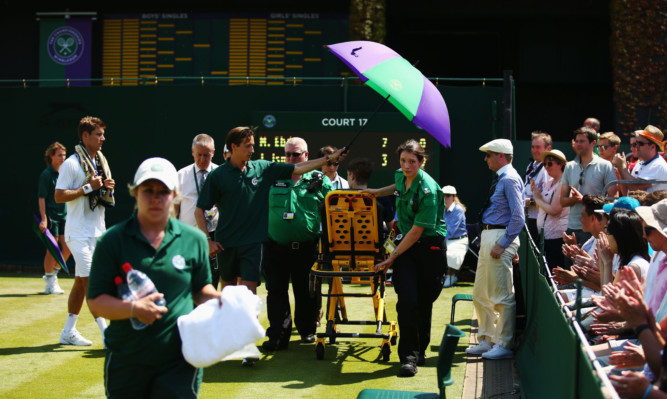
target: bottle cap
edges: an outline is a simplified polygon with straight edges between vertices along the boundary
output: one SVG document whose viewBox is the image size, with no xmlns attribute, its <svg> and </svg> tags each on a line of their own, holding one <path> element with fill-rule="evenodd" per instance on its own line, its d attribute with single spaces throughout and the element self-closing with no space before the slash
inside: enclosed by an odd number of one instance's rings
<svg viewBox="0 0 667 399">
<path fill-rule="evenodd" d="M 117 285 L 120 285 L 122 282 L 122 278 L 120 276 L 116 276 L 114 279 L 114 283 Z"/>
<path fill-rule="evenodd" d="M 127 262 L 122 265 L 123 272 L 127 273 L 133 269 L 131 265 Z"/>
</svg>

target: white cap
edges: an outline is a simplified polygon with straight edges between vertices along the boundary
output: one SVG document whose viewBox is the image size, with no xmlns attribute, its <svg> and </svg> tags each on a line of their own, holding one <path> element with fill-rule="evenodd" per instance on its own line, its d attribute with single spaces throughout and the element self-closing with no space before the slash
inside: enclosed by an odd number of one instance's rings
<svg viewBox="0 0 667 399">
<path fill-rule="evenodd" d="M 447 186 L 443 186 L 442 189 L 443 194 L 453 195 L 457 195 L 457 192 L 454 186 L 448 185 Z"/>
<path fill-rule="evenodd" d="M 156 179 L 164 183 L 168 189 L 173 191 L 177 184 L 177 172 L 173 164 L 164 158 L 154 157 L 155 158 L 150 158 L 143 161 L 137 170 L 134 177 L 134 185 L 137 186 L 146 181 L 152 179 Z"/>
<path fill-rule="evenodd" d="M 513 155 L 513 147 L 511 141 L 506 139 L 497 139 L 489 142 L 480 147 L 479 150 L 483 152 L 492 151 L 498 153 L 508 154 Z"/>
</svg>

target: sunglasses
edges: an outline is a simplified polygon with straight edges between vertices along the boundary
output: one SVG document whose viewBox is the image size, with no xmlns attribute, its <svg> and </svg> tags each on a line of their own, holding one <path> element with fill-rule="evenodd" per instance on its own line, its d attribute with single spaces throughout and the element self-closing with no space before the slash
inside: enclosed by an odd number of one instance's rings
<svg viewBox="0 0 667 399">
<path fill-rule="evenodd" d="M 444 194 L 444 197 L 454 197 L 454 195 L 452 194 Z"/>
<path fill-rule="evenodd" d="M 287 158 L 292 157 L 299 157 L 305 153 L 303 152 L 285 152 L 285 155 Z"/>
<path fill-rule="evenodd" d="M 607 149 L 613 147 L 610 145 L 600 145 L 598 146 L 601 150 L 605 151 Z"/>
<path fill-rule="evenodd" d="M 584 179 L 584 174 L 585 170 L 582 170 L 579 178 L 579 185 L 580 187 L 583 183 Z"/>
<path fill-rule="evenodd" d="M 545 166 L 550 167 L 554 165 L 560 165 L 560 163 L 555 161 L 546 161 L 545 164 Z"/>
<path fill-rule="evenodd" d="M 652 232 L 656 230 L 655 228 L 649 226 L 645 226 L 644 228 L 644 232 L 646 236 L 649 236 L 651 233 Z"/>
<path fill-rule="evenodd" d="M 634 142 L 636 143 L 632 143 L 631 146 L 632 147 L 641 147 L 648 144 L 647 142 L 637 141 Z"/>
</svg>

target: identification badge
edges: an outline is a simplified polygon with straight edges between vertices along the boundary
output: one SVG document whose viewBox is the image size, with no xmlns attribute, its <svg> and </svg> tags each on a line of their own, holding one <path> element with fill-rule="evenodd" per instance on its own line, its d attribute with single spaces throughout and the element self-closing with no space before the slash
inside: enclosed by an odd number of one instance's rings
<svg viewBox="0 0 667 399">
<path fill-rule="evenodd" d="M 385 241 L 383 245 L 387 253 L 391 253 L 395 250 L 397 246 L 395 242 L 393 241 L 391 237 L 388 237 L 386 241 Z"/>
<path fill-rule="evenodd" d="M 286 220 L 293 220 L 294 218 L 294 213 L 292 212 L 285 212 L 283 215 L 283 219 Z"/>
</svg>

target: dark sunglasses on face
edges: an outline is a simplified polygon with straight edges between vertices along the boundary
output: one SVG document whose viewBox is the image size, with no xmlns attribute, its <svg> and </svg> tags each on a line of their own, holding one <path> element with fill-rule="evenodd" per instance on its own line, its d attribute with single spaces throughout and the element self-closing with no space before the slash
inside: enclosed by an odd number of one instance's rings
<svg viewBox="0 0 667 399">
<path fill-rule="evenodd" d="M 554 165 L 561 165 L 558 162 L 554 161 L 547 161 L 546 163 L 545 161 L 545 166 L 550 167 Z"/>
<path fill-rule="evenodd" d="M 292 157 L 300 157 L 305 152 L 285 152 L 285 155 L 287 158 Z"/>
<path fill-rule="evenodd" d="M 452 197 L 455 195 L 451 194 L 444 194 L 444 197 Z"/>
<path fill-rule="evenodd" d="M 645 235 L 648 236 L 652 233 L 651 232 L 656 230 L 656 229 L 650 226 L 645 226 L 644 229 Z"/>
<path fill-rule="evenodd" d="M 605 151 L 607 149 L 613 147 L 610 145 L 600 145 L 598 146 L 601 150 Z"/>
<path fill-rule="evenodd" d="M 637 141 L 636 142 L 631 144 L 631 147 L 641 147 L 648 144 L 647 142 Z"/>
</svg>

